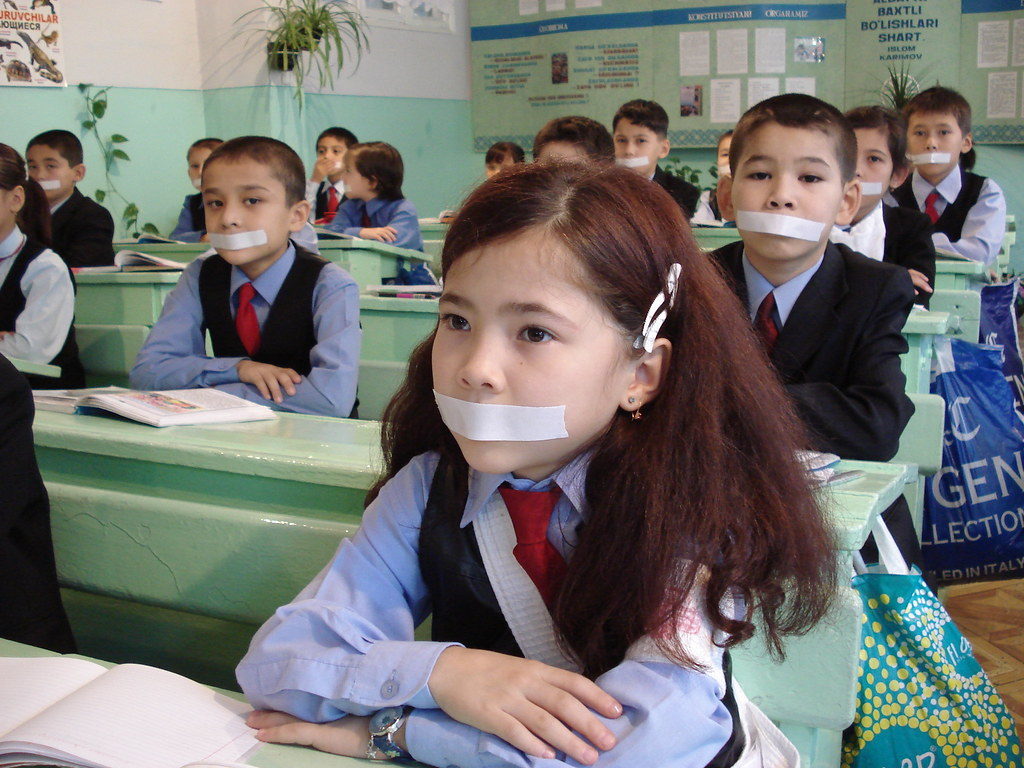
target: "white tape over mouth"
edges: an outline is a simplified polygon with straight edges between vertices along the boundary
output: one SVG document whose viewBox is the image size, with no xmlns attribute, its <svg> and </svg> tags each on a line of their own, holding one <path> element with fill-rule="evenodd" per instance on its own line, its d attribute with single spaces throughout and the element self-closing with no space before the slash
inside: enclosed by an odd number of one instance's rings
<svg viewBox="0 0 1024 768">
<path fill-rule="evenodd" d="M 825 223 L 782 214 L 747 211 L 736 211 L 736 225 L 739 230 L 775 235 L 815 242 L 819 241 L 826 227 Z"/>
<path fill-rule="evenodd" d="M 201 190 L 201 177 L 193 179 L 190 176 L 190 181 L 193 187 L 197 190 Z"/>
<path fill-rule="evenodd" d="M 238 250 L 266 244 L 268 240 L 266 232 L 261 229 L 228 234 L 214 233 L 208 233 L 208 239 L 211 246 L 216 249 L 231 250 Z"/>
<path fill-rule="evenodd" d="M 867 196 L 881 195 L 883 192 L 883 185 L 879 182 L 867 182 L 861 181 L 860 186 L 862 195 Z"/>
<path fill-rule="evenodd" d="M 719 164 L 717 167 L 719 177 L 731 176 L 731 168 L 729 164 Z"/>
<path fill-rule="evenodd" d="M 59 179 L 45 179 L 43 180 L 37 180 L 37 182 L 43 190 L 50 191 L 54 191 L 60 189 L 61 183 Z"/>
<path fill-rule="evenodd" d="M 628 168 L 637 168 L 642 167 L 648 164 L 648 158 L 644 157 L 617 157 L 615 161 L 618 165 Z"/>
<path fill-rule="evenodd" d="M 446 396 L 434 390 L 435 399 L 443 421 L 452 432 L 475 441 L 507 441 L 520 442 L 552 440 L 569 437 L 564 420 L 565 406 L 553 406 L 541 407 L 475 403 Z"/>
<path fill-rule="evenodd" d="M 951 161 L 951 153 L 922 153 L 920 154 L 907 155 L 910 162 L 915 165 L 930 164 L 945 164 Z"/>
</svg>

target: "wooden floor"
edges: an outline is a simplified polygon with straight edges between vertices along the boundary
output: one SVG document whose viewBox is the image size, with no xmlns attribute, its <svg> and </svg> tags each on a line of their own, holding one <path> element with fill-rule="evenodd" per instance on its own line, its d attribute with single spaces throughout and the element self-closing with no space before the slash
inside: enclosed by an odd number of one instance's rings
<svg viewBox="0 0 1024 768">
<path fill-rule="evenodd" d="M 976 657 L 1001 695 L 1016 721 L 1019 736 L 1024 743 L 1024 579 L 954 586 L 941 591 L 942 600 L 954 621 L 972 643 Z"/>
</svg>

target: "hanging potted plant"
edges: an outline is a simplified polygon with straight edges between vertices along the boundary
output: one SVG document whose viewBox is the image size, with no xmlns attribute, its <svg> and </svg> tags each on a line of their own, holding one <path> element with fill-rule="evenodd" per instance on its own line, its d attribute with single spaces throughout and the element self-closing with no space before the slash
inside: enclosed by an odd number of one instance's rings
<svg viewBox="0 0 1024 768">
<path fill-rule="evenodd" d="M 266 35 L 268 63 L 271 69 L 293 73 L 296 86 L 296 98 L 301 107 L 303 103 L 303 83 L 307 73 L 316 70 L 320 88 L 333 87 L 335 71 L 339 73 L 347 59 L 354 54 L 357 65 L 364 49 L 369 48 L 364 17 L 346 0 L 262 0 L 263 5 L 240 16 L 238 22 L 254 17 L 260 19 L 253 31 Z"/>
</svg>

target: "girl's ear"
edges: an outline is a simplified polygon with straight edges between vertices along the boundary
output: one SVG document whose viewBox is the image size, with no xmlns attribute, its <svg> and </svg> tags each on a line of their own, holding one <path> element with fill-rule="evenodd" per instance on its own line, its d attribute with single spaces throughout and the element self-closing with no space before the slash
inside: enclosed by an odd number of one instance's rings
<svg viewBox="0 0 1024 768">
<path fill-rule="evenodd" d="M 660 337 L 655 342 L 652 352 L 644 354 L 634 368 L 632 378 L 623 394 L 620 405 L 623 410 L 634 412 L 644 404 L 653 400 L 661 390 L 669 367 L 672 350 L 671 341 Z"/>
</svg>

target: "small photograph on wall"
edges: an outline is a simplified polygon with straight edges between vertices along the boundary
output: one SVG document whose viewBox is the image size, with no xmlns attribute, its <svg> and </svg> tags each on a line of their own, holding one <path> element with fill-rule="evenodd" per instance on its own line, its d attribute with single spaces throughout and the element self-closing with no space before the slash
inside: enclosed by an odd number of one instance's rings
<svg viewBox="0 0 1024 768">
<path fill-rule="evenodd" d="M 59 7 L 62 0 L 3 0 L 2 17 L 3 23 L 0 27 L 0 85 L 51 86 L 66 86 Z"/>
<path fill-rule="evenodd" d="M 687 117 L 701 116 L 703 105 L 703 85 L 685 85 L 680 88 L 680 117 Z"/>
<path fill-rule="evenodd" d="M 551 80 L 552 84 L 561 84 L 569 82 L 569 76 L 568 57 L 566 53 L 555 53 L 551 55 Z"/>
<path fill-rule="evenodd" d="M 825 37 L 798 37 L 794 38 L 794 63 L 821 63 L 825 61 Z"/>
</svg>

